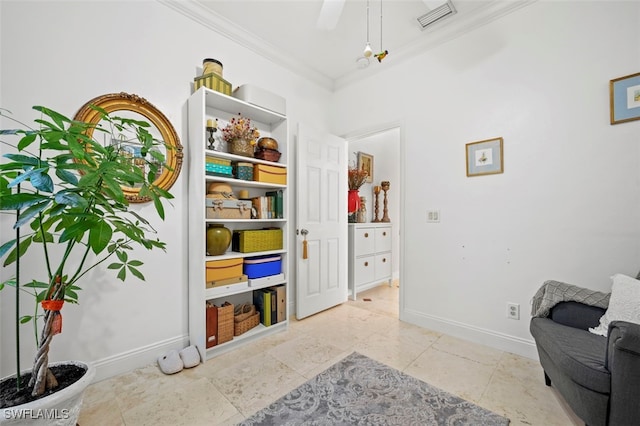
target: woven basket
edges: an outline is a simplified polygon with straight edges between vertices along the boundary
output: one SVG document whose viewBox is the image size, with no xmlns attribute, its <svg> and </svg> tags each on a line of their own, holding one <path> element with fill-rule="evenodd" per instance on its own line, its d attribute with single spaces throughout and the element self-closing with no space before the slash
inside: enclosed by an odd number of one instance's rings
<svg viewBox="0 0 640 426">
<path fill-rule="evenodd" d="M 254 147 L 250 140 L 242 139 L 233 139 L 228 143 L 228 147 L 229 153 L 249 157 L 254 157 Z"/>
<path fill-rule="evenodd" d="M 243 253 L 251 252 L 275 250 L 279 250 L 283 248 L 283 233 L 282 229 L 274 228 L 276 229 L 250 230 L 235 230 L 232 239 L 232 250 Z"/>
<path fill-rule="evenodd" d="M 234 335 L 234 305 L 226 301 L 221 307 L 218 307 L 218 345 L 232 340 Z"/>
<path fill-rule="evenodd" d="M 260 313 L 255 311 L 255 307 L 253 310 L 254 312 L 253 314 L 241 321 L 234 323 L 234 336 L 238 336 L 244 333 L 257 326 L 260 322 Z"/>
</svg>

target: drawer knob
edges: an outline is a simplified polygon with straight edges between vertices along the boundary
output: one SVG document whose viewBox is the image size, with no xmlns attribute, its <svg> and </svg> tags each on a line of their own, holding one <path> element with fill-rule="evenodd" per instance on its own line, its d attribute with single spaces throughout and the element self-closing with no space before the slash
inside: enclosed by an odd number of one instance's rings
<svg viewBox="0 0 640 426">
<path fill-rule="evenodd" d="M 382 261 L 384 264 L 386 262 L 386 258 L 383 258 Z"/>
<path fill-rule="evenodd" d="M 386 236 L 386 232 L 383 232 L 383 236 Z"/>
<path fill-rule="evenodd" d="M 364 265 L 365 267 L 369 266 L 368 262 L 365 262 Z"/>
<path fill-rule="evenodd" d="M 369 234 L 367 233 L 365 233 L 364 236 L 366 238 L 368 238 Z"/>
</svg>

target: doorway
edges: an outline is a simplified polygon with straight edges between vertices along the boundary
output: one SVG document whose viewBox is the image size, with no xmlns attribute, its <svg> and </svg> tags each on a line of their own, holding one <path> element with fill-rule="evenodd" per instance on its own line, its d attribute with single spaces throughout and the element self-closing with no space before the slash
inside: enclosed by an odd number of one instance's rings
<svg viewBox="0 0 640 426">
<path fill-rule="evenodd" d="M 380 186 L 382 181 L 386 181 L 390 183 L 387 193 L 387 209 L 386 213 L 392 226 L 392 282 L 390 287 L 385 280 L 376 288 L 358 294 L 358 300 L 354 303 L 363 304 L 369 304 L 377 310 L 383 310 L 398 313 L 401 305 L 401 293 L 400 278 L 402 267 L 400 254 L 401 248 L 402 208 L 401 210 L 403 177 L 401 163 L 403 148 L 401 126 L 395 124 L 364 132 L 344 136 L 348 143 L 349 159 L 350 166 L 358 166 L 358 153 L 364 153 L 373 158 L 372 165 L 372 181 L 364 184 L 358 193 L 366 198 L 366 222 L 372 222 L 376 217 L 374 187 Z M 384 194 L 382 190 L 378 195 L 378 209 L 377 218 L 382 219 L 385 214 L 384 207 Z M 385 307 L 384 303 L 395 305 Z"/>
</svg>

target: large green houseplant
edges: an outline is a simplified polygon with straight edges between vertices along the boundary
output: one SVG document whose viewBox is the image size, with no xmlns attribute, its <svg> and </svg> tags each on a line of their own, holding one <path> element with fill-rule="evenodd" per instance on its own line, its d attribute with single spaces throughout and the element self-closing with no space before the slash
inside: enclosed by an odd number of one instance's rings
<svg viewBox="0 0 640 426">
<path fill-rule="evenodd" d="M 129 276 L 145 279 L 140 269 L 142 262 L 132 258 L 135 248 L 164 249 L 165 243 L 154 237 L 155 231 L 147 220 L 131 209 L 122 187 L 139 187 L 140 195 L 151 199 L 158 216 L 164 220 L 163 200 L 173 196 L 166 190 L 154 185 L 154 179 L 166 165 L 164 152 L 172 147 L 154 138 L 146 121 L 115 116 L 93 105 L 101 120 L 96 124 L 72 120 L 50 108 L 35 106 L 39 116 L 30 126 L 19 122 L 3 109 L 0 114 L 20 128 L 0 130 L 1 143 L 12 152 L 4 154 L 0 169 L 0 211 L 15 216 L 14 235 L 0 243 L 0 256 L 4 267 L 15 267 L 15 275 L 0 284 L 0 290 L 14 289 L 16 294 L 16 340 L 20 335 L 18 323 L 33 322 L 38 347 L 31 373 L 21 376 L 19 345 L 16 341 L 17 355 L 16 375 L 11 382 L 11 396 L 2 395 L 0 408 L 15 406 L 27 399 L 38 398 L 56 391 L 57 381 L 48 363 L 48 353 L 52 338 L 60 329 L 62 303 L 78 303 L 78 291 L 87 272 L 99 266 L 115 272 L 117 278 L 123 281 Z M 27 315 L 19 315 L 20 292 L 34 297 L 35 305 Z M 29 263 L 29 278 L 20 280 L 20 261 Z M 134 159 L 122 146 L 138 146 L 139 152 Z M 109 142 L 98 142 L 99 137 Z"/>
</svg>

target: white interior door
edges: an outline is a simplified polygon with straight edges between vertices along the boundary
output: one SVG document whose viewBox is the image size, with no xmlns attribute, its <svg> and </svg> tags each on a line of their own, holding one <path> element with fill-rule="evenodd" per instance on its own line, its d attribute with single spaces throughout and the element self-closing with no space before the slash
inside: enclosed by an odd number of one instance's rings
<svg viewBox="0 0 640 426">
<path fill-rule="evenodd" d="M 347 177 L 348 153 L 346 141 L 334 135 L 318 133 L 299 124 L 298 128 L 297 161 L 297 201 L 296 264 L 297 279 L 296 288 L 296 318 L 301 319 L 346 301 L 348 296 L 348 277 L 347 273 L 348 249 L 347 206 Z M 303 259 L 303 245 L 306 237 L 307 257 Z"/>
</svg>

